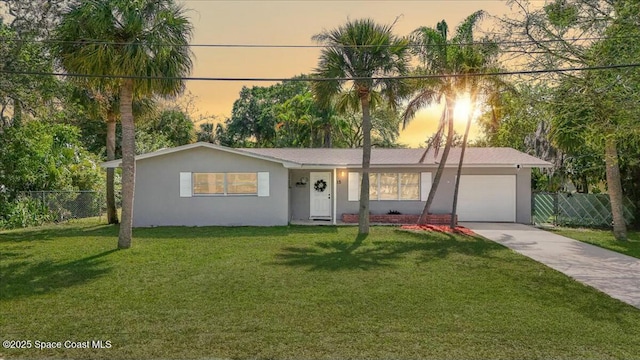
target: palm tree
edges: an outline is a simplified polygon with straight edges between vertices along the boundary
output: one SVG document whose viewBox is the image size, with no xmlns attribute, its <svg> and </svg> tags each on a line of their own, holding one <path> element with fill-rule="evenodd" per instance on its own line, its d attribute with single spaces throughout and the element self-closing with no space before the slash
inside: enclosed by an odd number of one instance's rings
<svg viewBox="0 0 640 360">
<path fill-rule="evenodd" d="M 84 106 L 84 107 L 91 116 L 98 118 L 104 118 L 107 126 L 106 141 L 106 161 L 115 160 L 116 136 L 116 129 L 117 113 L 114 103 L 114 97 L 106 91 L 102 91 L 96 90 L 106 85 L 98 81 L 91 82 L 86 79 L 81 79 L 75 84 L 80 86 L 75 88 L 74 87 L 73 98 Z M 107 168 L 106 191 L 107 218 L 108 224 L 118 224 L 119 222 L 116 209 L 114 185 L 114 168 Z"/>
<path fill-rule="evenodd" d="M 475 110 L 479 99 L 483 98 L 492 99 L 491 103 L 495 102 L 495 98 L 499 95 L 501 90 L 509 88 L 508 84 L 496 76 L 476 76 L 480 73 L 495 73 L 499 70 L 495 65 L 499 50 L 497 43 L 486 38 L 479 42 L 475 41 L 473 32 L 476 22 L 483 16 L 483 12 L 476 12 L 459 26 L 456 38 L 461 53 L 459 58 L 462 64 L 462 74 L 466 75 L 461 78 L 470 98 L 470 107 L 463 137 L 454 190 L 450 228 L 455 228 L 456 224 L 457 207 L 459 188 L 463 163 L 467 145 L 469 129 L 474 117 Z"/>
<path fill-rule="evenodd" d="M 477 106 L 480 99 L 494 98 L 499 96 L 503 89 L 512 90 L 508 84 L 496 77 L 485 77 L 473 76 L 468 79 L 467 85 L 470 98 L 470 107 L 465 127 L 465 131 L 463 136 L 459 161 L 457 168 L 457 174 L 454 189 L 454 193 L 452 207 L 452 214 L 450 222 L 450 228 L 455 228 L 456 224 L 457 206 L 462 167 L 468 141 L 468 136 L 471 124 L 474 118 L 474 114 Z M 474 69 L 468 74 L 479 73 L 484 73 L 497 72 L 497 68 L 481 66 Z M 491 101 L 489 101 L 489 107 L 493 106 Z"/>
<path fill-rule="evenodd" d="M 106 124 L 106 161 L 116 160 L 116 127 L 119 116 L 119 97 L 112 92 L 104 90 L 109 83 L 94 80 L 95 81 L 86 81 L 88 79 L 83 79 L 84 81 L 75 81 L 79 87 L 75 87 L 72 95 L 74 99 L 80 103 L 92 117 L 104 119 Z M 107 220 L 108 224 L 119 224 L 116 206 L 115 195 L 115 186 L 114 181 L 115 173 L 114 168 L 106 168 L 106 194 Z M 149 98 L 134 99 L 133 104 L 133 113 L 135 117 L 142 116 L 148 114 L 154 110 L 155 103 L 153 99 Z"/>
<path fill-rule="evenodd" d="M 118 244 L 119 249 L 131 247 L 135 177 L 135 126 L 132 106 L 134 94 L 142 96 L 158 95 L 176 95 L 184 89 L 183 77 L 190 72 L 192 65 L 188 44 L 192 33 L 192 28 L 181 7 L 172 0 L 94 0 L 79 3 L 63 14 L 56 38 L 60 40 L 56 53 L 62 65 L 67 72 L 98 77 L 111 78 L 119 90 L 122 130 L 122 216 Z"/>
<path fill-rule="evenodd" d="M 426 223 L 453 141 L 454 110 L 456 99 L 467 90 L 468 78 L 462 76 L 468 69 L 468 62 L 473 58 L 462 45 L 470 43 L 475 25 L 483 15 L 484 11 L 477 11 L 469 16 L 459 25 L 453 38 L 449 38 L 449 27 L 445 20 L 438 23 L 435 28 L 427 27 L 421 27 L 415 30 L 411 36 L 412 42 L 418 44 L 414 49 L 414 53 L 419 57 L 421 64 L 414 72 L 418 75 L 435 76 L 416 80 L 413 85 L 417 93 L 409 102 L 403 116 L 403 127 L 413 118 L 416 112 L 424 106 L 444 102 L 444 106 L 436 133 L 430 146 L 426 150 L 421 160 L 422 162 L 433 145 L 435 157 L 438 157 L 440 143 L 446 129 L 446 137 L 445 146 L 423 211 L 417 223 L 422 224 Z"/>
<path fill-rule="evenodd" d="M 378 25 L 371 19 L 351 20 L 335 29 L 315 35 L 312 39 L 326 46 L 322 51 L 314 76 L 323 79 L 313 83 L 313 91 L 321 106 L 327 107 L 334 100 L 338 111 L 344 111 L 349 108 L 362 111 L 363 145 L 362 173 L 359 215 L 359 234 L 369 234 L 369 174 L 371 151 L 371 126 L 370 109 L 385 96 L 394 107 L 397 103 L 398 97 L 402 91 L 402 82 L 388 77 L 406 74 L 408 63 L 408 40 L 393 35 L 392 30 L 393 25 Z"/>
</svg>

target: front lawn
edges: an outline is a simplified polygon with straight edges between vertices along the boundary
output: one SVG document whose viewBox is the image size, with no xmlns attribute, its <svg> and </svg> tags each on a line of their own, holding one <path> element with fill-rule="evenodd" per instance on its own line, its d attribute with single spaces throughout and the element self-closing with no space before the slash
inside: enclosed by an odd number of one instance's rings
<svg viewBox="0 0 640 360">
<path fill-rule="evenodd" d="M 633 257 L 640 258 L 640 231 L 628 230 L 628 240 L 623 242 L 615 239 L 611 230 L 601 230 L 581 228 L 555 228 L 550 230 L 560 235 L 611 250 L 628 255 Z"/>
<path fill-rule="evenodd" d="M 374 227 L 367 239 L 356 238 L 357 227 L 195 228 L 135 229 L 132 250 L 116 251 L 117 227 L 94 224 L 74 225 L 0 232 L 0 337 L 4 340 L 26 340 L 51 342 L 109 340 L 111 348 L 35 350 L 0 349 L 0 358 L 185 359 L 220 358 L 309 359 L 634 359 L 640 354 L 640 311 L 492 242 L 467 236 L 409 232 L 390 227 Z"/>
</svg>

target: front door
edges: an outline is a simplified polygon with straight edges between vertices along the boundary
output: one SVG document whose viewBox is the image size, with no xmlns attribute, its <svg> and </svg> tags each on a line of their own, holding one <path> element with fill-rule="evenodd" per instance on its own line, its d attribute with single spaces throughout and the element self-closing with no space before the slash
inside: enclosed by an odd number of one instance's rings
<svg viewBox="0 0 640 360">
<path fill-rule="evenodd" d="M 312 218 L 331 218 L 331 203 L 332 205 L 331 196 L 332 191 L 331 182 L 331 172 L 310 172 L 310 216 Z"/>
</svg>

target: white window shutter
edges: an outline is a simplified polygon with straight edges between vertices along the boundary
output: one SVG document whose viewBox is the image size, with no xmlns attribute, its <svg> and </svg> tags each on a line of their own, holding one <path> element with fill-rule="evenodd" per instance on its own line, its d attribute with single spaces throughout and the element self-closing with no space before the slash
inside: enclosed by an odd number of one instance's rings
<svg viewBox="0 0 640 360">
<path fill-rule="evenodd" d="M 360 174 L 356 172 L 349 172 L 348 175 L 348 201 L 357 201 L 359 200 Z"/>
<path fill-rule="evenodd" d="M 423 201 L 427 201 L 429 194 L 431 188 L 432 180 L 431 178 L 432 174 L 431 172 L 422 172 L 421 175 L 420 200 Z"/>
<path fill-rule="evenodd" d="M 190 172 L 180 172 L 180 197 L 192 197 L 192 191 L 193 187 L 192 180 L 192 173 Z"/>
<path fill-rule="evenodd" d="M 269 172 L 259 172 L 257 173 L 258 185 L 258 196 L 261 197 L 269 197 L 270 195 L 270 191 L 269 186 L 270 188 L 269 177 Z"/>
</svg>

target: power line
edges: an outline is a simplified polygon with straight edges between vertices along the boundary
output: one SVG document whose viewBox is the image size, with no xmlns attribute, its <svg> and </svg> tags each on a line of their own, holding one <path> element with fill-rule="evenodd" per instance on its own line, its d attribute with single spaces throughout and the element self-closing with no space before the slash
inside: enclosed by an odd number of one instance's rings
<svg viewBox="0 0 640 360">
<path fill-rule="evenodd" d="M 561 73 L 581 71 L 591 71 L 630 68 L 635 68 L 640 67 L 640 63 L 633 63 L 629 64 L 620 64 L 586 67 L 580 67 L 549 69 L 531 70 L 506 71 L 486 73 L 450 74 L 436 74 L 420 75 L 359 77 L 331 78 L 305 77 L 284 78 L 248 77 L 174 77 L 152 76 L 126 75 L 100 75 L 54 72 L 12 71 L 0 70 L 0 74 L 71 77 L 90 78 L 125 79 L 158 80 L 210 81 L 229 82 L 277 82 L 332 81 L 386 80 L 430 79 L 472 77 L 503 76 L 526 75 L 532 75 L 548 73 Z"/>
<path fill-rule="evenodd" d="M 332 47 L 345 48 L 391 47 L 396 45 L 324 45 L 320 44 L 316 45 L 298 44 L 197 44 L 182 44 L 160 43 L 152 43 L 153 45 L 171 47 L 213 48 L 299 48 L 303 49 L 310 48 L 330 48 Z M 468 46 L 491 45 L 508 45 L 512 46 L 525 45 L 533 45 L 543 43 L 571 42 L 582 41 L 595 41 L 621 39 L 640 39 L 640 36 L 630 35 L 626 36 L 604 37 L 567 38 L 561 39 L 523 40 L 481 41 L 454 43 L 447 42 L 447 46 Z M 70 40 L 48 39 L 31 39 L 9 38 L 3 38 L 2 41 L 22 43 L 61 44 L 84 45 L 142 45 L 146 43 L 114 42 L 95 40 Z M 424 44 L 410 43 L 406 46 L 413 47 L 440 47 L 440 44 Z"/>
</svg>

